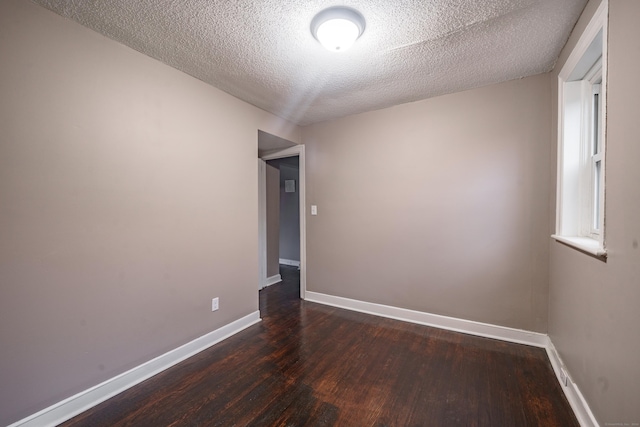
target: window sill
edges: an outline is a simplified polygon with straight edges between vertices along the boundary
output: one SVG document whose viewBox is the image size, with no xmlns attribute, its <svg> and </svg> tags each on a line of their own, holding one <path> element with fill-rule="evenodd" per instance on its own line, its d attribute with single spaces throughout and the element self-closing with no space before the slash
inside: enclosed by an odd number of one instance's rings
<svg viewBox="0 0 640 427">
<path fill-rule="evenodd" d="M 584 237 L 562 236 L 553 234 L 555 235 L 550 236 L 557 241 L 599 258 L 606 259 L 607 255 L 606 249 L 600 243 L 600 242 L 592 238 Z"/>
</svg>

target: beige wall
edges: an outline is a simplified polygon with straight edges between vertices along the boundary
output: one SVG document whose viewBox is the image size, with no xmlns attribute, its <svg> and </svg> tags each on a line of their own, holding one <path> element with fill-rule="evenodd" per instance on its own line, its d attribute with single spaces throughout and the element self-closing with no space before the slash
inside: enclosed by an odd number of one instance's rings
<svg viewBox="0 0 640 427">
<path fill-rule="evenodd" d="M 549 230 L 549 156 L 551 133 L 551 96 L 549 74 L 532 77 L 354 116 L 303 128 L 303 141 L 307 146 L 307 204 L 318 204 L 318 215 L 307 217 L 308 290 L 377 303 L 546 333 L 547 323 L 548 248 Z"/>
<path fill-rule="evenodd" d="M 266 163 L 266 208 L 267 238 L 267 278 L 274 276 L 279 274 L 279 254 L 280 250 L 279 246 L 280 224 L 280 172 L 278 168 Z"/>
<path fill-rule="evenodd" d="M 13 422 L 241 317 L 257 310 L 258 258 L 257 128 L 299 142 L 299 129 L 188 76 L 24 0 L 2 0 L 0 8 L 0 426 Z M 220 296 L 220 311 L 211 313 L 211 297 Z"/>
<path fill-rule="evenodd" d="M 549 332 L 552 340 L 571 374 L 601 425 L 623 425 L 615 423 L 640 423 L 640 334 L 638 330 L 640 319 L 640 171 L 638 166 L 640 159 L 640 90 L 636 81 L 640 67 L 640 28 L 637 21 L 640 16 L 640 2 L 633 0 L 611 0 L 609 23 L 609 76 L 607 101 L 606 196 L 606 244 L 609 255 L 606 263 L 555 242 L 551 241 Z M 600 2 L 591 0 L 556 66 L 556 76 Z M 551 205 L 550 217 L 555 215 L 555 204 Z M 555 178 L 552 183 L 552 193 L 555 198 Z"/>
<path fill-rule="evenodd" d="M 308 290 L 540 332 L 547 331 L 547 298 L 550 336 L 601 423 L 638 422 L 640 333 L 640 224 L 638 87 L 634 84 L 640 62 L 639 1 L 611 0 L 609 59 L 606 216 L 609 257 L 607 264 L 549 240 L 554 216 L 555 174 L 555 76 L 541 75 L 310 126 L 301 130 L 275 117 L 26 1 L 0 1 L 0 338 L 0 425 L 8 424 L 126 370 L 257 309 L 257 128 L 307 146 L 307 203 L 319 206 L 319 215 L 307 217 Z M 592 0 L 569 43 L 571 47 L 598 4 Z M 220 311 L 211 313 L 209 300 L 220 296 Z M 560 69 L 570 50 L 565 48 L 556 70 Z"/>
</svg>

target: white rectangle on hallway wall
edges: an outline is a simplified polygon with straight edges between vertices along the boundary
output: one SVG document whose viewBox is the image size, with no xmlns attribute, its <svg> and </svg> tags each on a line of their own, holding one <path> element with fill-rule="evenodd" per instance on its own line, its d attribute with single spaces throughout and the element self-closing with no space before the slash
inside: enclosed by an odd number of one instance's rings
<svg viewBox="0 0 640 427">
<path fill-rule="evenodd" d="M 291 193 L 295 192 L 295 180 L 285 180 L 285 192 L 287 193 Z"/>
</svg>

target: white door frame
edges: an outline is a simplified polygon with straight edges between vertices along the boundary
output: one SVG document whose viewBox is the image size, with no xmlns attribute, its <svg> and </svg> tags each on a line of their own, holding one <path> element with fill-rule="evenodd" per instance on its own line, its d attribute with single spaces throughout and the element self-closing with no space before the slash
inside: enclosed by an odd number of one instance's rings
<svg viewBox="0 0 640 427">
<path fill-rule="evenodd" d="M 306 199 L 305 146 L 301 144 L 275 152 L 264 155 L 259 159 L 262 161 L 271 160 L 289 157 L 299 157 L 299 205 L 300 219 L 299 223 L 300 229 L 300 294 L 301 299 L 305 299 L 306 295 Z M 260 230 L 260 252 L 259 256 L 260 270 L 264 266 L 264 271 L 261 271 L 261 287 L 262 287 L 262 281 L 267 279 L 262 277 L 266 272 L 266 171 L 259 163 L 259 204 L 260 224 L 264 224 L 264 236 L 262 228 Z"/>
<path fill-rule="evenodd" d="M 266 164 L 264 160 L 258 157 L 258 183 L 259 187 L 258 191 L 259 201 L 259 222 L 258 226 L 259 236 L 259 251 L 258 255 L 259 265 L 259 278 L 258 289 L 264 288 L 266 284 L 267 266 L 266 251 L 267 249 L 266 234 Z"/>
</svg>

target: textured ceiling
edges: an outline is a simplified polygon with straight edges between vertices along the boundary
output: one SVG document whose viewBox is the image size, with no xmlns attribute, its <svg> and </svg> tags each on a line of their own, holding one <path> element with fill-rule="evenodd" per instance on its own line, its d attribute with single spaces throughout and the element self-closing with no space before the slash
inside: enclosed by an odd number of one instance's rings
<svg viewBox="0 0 640 427">
<path fill-rule="evenodd" d="M 303 125 L 527 76 L 551 70 L 587 0 L 347 0 L 342 3 L 328 0 L 33 0 L 38 3 L 149 56 L 155 58 L 256 106 L 299 124 Z M 338 53 L 326 51 L 311 35 L 309 28 L 313 16 L 322 9 L 337 4 L 349 6 L 361 12 L 366 20 L 366 31 L 350 50 Z"/>
</svg>

